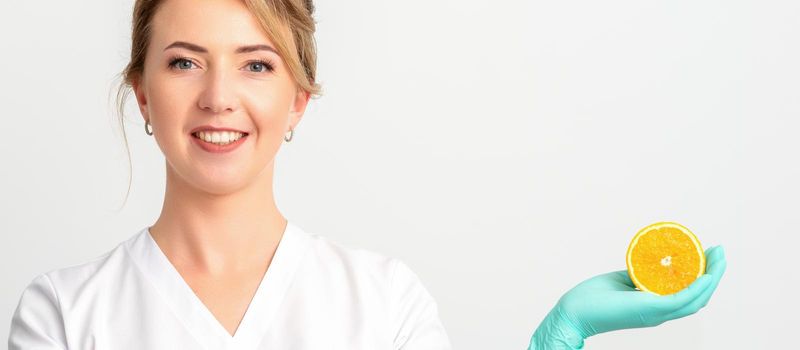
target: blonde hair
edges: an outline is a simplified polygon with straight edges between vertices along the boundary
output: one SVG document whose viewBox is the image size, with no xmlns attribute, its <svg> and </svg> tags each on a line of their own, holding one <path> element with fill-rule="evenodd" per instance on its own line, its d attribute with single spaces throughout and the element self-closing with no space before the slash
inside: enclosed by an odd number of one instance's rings
<svg viewBox="0 0 800 350">
<path fill-rule="evenodd" d="M 308 93 L 312 97 L 319 97 L 322 93 L 320 85 L 316 81 L 316 63 L 317 55 L 314 34 L 317 26 L 313 18 L 314 7 L 313 0 L 242 0 L 256 18 L 269 39 L 273 42 L 276 50 L 285 63 L 288 70 L 299 89 Z M 144 63 L 151 36 L 152 20 L 163 0 L 136 0 L 133 11 L 132 26 L 132 37 L 130 61 L 120 75 L 122 79 L 117 89 L 116 102 L 117 119 L 121 128 L 129 163 L 129 182 L 125 202 L 130 191 L 132 172 L 130 152 L 124 126 L 124 109 L 126 101 L 132 90 L 133 83 L 140 80 L 144 70 Z"/>
</svg>

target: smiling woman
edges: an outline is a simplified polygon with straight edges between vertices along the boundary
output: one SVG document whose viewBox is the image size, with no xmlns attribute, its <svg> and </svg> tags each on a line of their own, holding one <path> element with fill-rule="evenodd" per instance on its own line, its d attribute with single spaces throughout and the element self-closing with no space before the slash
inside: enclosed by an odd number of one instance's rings
<svg viewBox="0 0 800 350">
<path fill-rule="evenodd" d="M 118 92 L 120 117 L 125 98 L 133 92 L 146 129 L 165 157 L 166 185 L 161 213 L 154 223 L 144 225 L 117 246 L 92 260 L 39 274 L 24 288 L 11 322 L 8 346 L 13 349 L 228 349 L 359 349 L 448 350 L 452 347 L 434 299 L 415 272 L 400 259 L 336 243 L 322 235 L 310 233 L 285 218 L 274 201 L 273 178 L 276 155 L 284 141 L 290 142 L 312 96 L 321 94 L 316 79 L 314 4 L 307 0 L 136 0 L 133 13 L 131 57 L 123 72 L 124 80 Z M 581 282 L 563 295 L 534 331 L 528 342 L 530 350 L 582 349 L 586 338 L 615 330 L 653 326 L 696 313 L 708 303 L 727 267 L 721 245 L 705 250 L 706 272 L 678 293 L 661 296 L 638 291 L 625 270 L 601 274 Z M 470 287 L 491 282 L 478 275 L 470 275 Z M 449 241 L 437 254 L 451 254 L 455 242 Z M 505 244 L 497 228 L 489 239 Z M 552 261 L 571 259 L 588 266 L 575 254 Z M 493 259 L 477 250 L 480 263 Z M 464 312 L 471 315 L 476 308 L 470 305 Z"/>
<path fill-rule="evenodd" d="M 246 0 L 241 2 L 239 7 L 246 7 L 247 13 L 240 13 L 243 17 L 240 21 L 226 20 L 235 25 L 225 25 L 218 34 L 226 32 L 236 32 L 237 24 L 247 23 L 251 27 L 258 27 L 273 45 L 255 44 L 238 47 L 232 52 L 237 55 L 250 55 L 265 52 L 278 59 L 274 62 L 268 58 L 257 58 L 249 63 L 249 68 L 259 64 L 262 69 L 253 73 L 270 73 L 288 77 L 296 84 L 299 90 L 313 97 L 321 96 L 321 87 L 316 81 L 316 62 L 317 58 L 314 34 L 316 27 L 313 17 L 314 6 L 311 0 L 280 1 Z M 154 0 L 142 0 L 135 3 L 133 13 L 132 43 L 129 62 L 121 74 L 123 78 L 117 93 L 117 112 L 119 125 L 124 132 L 124 106 L 130 92 L 135 90 L 143 82 L 147 57 L 152 55 L 150 47 L 158 47 L 154 42 L 153 28 L 158 20 L 156 14 L 162 6 L 183 6 L 181 20 L 191 19 L 190 12 L 202 17 L 204 7 L 190 2 L 183 4 Z M 167 45 L 156 54 L 166 55 L 167 67 L 175 71 L 188 70 L 200 63 L 184 52 L 207 56 L 210 50 L 197 44 L 178 40 Z M 161 26 L 177 32 L 173 35 L 181 39 L 187 36 L 180 36 L 181 31 L 191 33 L 187 27 L 171 20 Z M 299 118 L 289 122 L 287 142 L 291 140 Z M 149 135 L 155 126 L 142 110 L 145 121 L 145 128 Z M 213 35 L 210 24 L 200 27 Z M 126 150 L 130 147 L 123 132 Z M 278 64 L 282 65 L 282 71 L 275 72 Z M 197 37 L 208 38 L 214 37 L 201 34 Z"/>
<path fill-rule="evenodd" d="M 373 252 L 344 246 L 319 235 L 309 233 L 285 218 L 275 204 L 272 188 L 275 156 L 284 140 L 289 143 L 311 97 L 321 93 L 315 78 L 316 57 L 312 1 L 290 0 L 164 0 L 139 0 L 134 4 L 131 59 L 123 73 L 124 80 L 117 94 L 122 125 L 122 108 L 129 92 L 134 92 L 147 134 L 153 136 L 165 158 L 166 186 L 162 211 L 155 223 L 144 227 L 104 255 L 84 263 L 39 274 L 24 291 L 12 320 L 9 349 L 450 349 L 450 342 L 438 317 L 437 304 L 413 271 L 402 261 Z"/>
</svg>

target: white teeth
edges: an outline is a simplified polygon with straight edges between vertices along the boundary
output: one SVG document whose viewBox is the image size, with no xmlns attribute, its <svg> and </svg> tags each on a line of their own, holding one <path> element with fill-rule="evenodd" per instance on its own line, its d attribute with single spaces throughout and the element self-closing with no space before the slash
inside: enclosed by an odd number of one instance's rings
<svg viewBox="0 0 800 350">
<path fill-rule="evenodd" d="M 206 142 L 223 145 L 233 142 L 239 139 L 245 135 L 243 133 L 226 131 L 220 132 L 212 132 L 203 131 L 195 133 L 196 136 Z"/>
</svg>

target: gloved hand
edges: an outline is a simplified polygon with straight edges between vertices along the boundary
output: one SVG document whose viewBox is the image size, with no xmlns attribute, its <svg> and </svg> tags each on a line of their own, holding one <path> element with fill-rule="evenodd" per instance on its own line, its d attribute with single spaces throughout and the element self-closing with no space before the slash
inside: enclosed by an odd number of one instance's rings
<svg viewBox="0 0 800 350">
<path fill-rule="evenodd" d="M 685 289 L 675 294 L 661 296 L 637 290 L 628 275 L 627 270 L 617 271 L 596 276 L 582 282 L 563 295 L 555 306 L 543 320 L 532 336 L 528 350 L 582 349 L 586 338 L 601 333 L 621 329 L 657 326 L 666 321 L 684 317 L 695 313 L 708 303 L 726 269 L 726 261 L 722 246 L 716 246 L 706 250 L 706 272 Z"/>
</svg>

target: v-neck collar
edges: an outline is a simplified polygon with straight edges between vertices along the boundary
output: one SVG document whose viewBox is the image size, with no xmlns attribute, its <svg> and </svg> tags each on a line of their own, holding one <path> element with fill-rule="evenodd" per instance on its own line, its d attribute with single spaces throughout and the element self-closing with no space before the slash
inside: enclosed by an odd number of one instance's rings
<svg viewBox="0 0 800 350">
<path fill-rule="evenodd" d="M 288 220 L 286 227 L 271 262 L 256 291 L 233 337 L 213 315 L 197 296 L 168 259 L 152 237 L 149 231 L 149 226 L 142 229 L 139 233 L 126 243 L 127 250 L 138 266 L 165 300 L 173 312 L 200 344 L 209 350 L 226 349 L 255 349 L 263 338 L 277 312 L 297 268 L 309 245 L 309 237 L 304 231 Z"/>
</svg>

